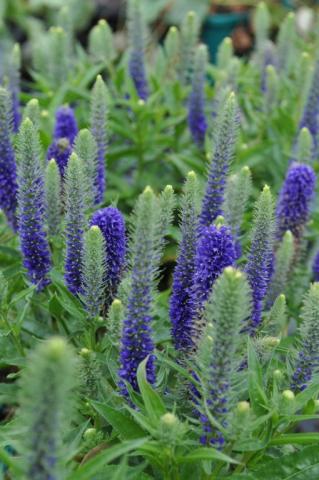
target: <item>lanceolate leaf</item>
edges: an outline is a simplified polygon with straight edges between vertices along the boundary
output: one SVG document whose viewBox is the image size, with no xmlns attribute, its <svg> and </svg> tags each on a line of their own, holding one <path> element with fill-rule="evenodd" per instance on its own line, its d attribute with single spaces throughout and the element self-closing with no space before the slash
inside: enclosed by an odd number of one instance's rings
<svg viewBox="0 0 319 480">
<path fill-rule="evenodd" d="M 91 404 L 98 413 L 116 430 L 123 439 L 128 440 L 145 436 L 145 432 L 141 429 L 139 425 L 133 420 L 131 416 L 127 414 L 115 409 L 108 405 L 98 402 L 93 402 L 92 400 Z"/>
<path fill-rule="evenodd" d="M 146 358 L 139 366 L 137 372 L 137 379 L 140 391 L 144 402 L 145 408 L 150 418 L 155 420 L 160 418 L 166 411 L 165 406 L 160 396 L 155 391 L 147 381 L 146 376 L 146 365 L 148 358 Z"/>
<path fill-rule="evenodd" d="M 319 450 L 317 445 L 315 446 L 307 447 L 297 452 L 295 452 L 285 455 L 274 460 L 269 461 L 262 466 L 258 468 L 251 473 L 231 476 L 232 480 L 313 480 L 319 478 Z"/>
<path fill-rule="evenodd" d="M 67 478 L 67 480 L 87 480 L 94 477 L 92 476 L 102 471 L 105 466 L 117 458 L 124 455 L 137 449 L 145 443 L 147 439 L 143 437 L 142 439 L 125 442 L 106 449 L 88 461 L 78 468 L 75 472 L 70 474 Z"/>
<path fill-rule="evenodd" d="M 263 386 L 263 376 L 260 363 L 259 362 L 255 351 L 251 341 L 249 339 L 248 344 L 248 374 L 249 394 L 252 407 L 256 414 L 261 415 L 267 413 L 267 398 Z"/>
<path fill-rule="evenodd" d="M 240 462 L 238 462 L 227 455 L 213 448 L 208 448 L 202 447 L 204 448 L 198 448 L 194 450 L 190 453 L 184 456 L 177 456 L 177 462 L 181 464 L 186 463 L 195 463 L 201 460 L 216 460 L 221 461 L 227 463 L 236 464 Z"/>
</svg>

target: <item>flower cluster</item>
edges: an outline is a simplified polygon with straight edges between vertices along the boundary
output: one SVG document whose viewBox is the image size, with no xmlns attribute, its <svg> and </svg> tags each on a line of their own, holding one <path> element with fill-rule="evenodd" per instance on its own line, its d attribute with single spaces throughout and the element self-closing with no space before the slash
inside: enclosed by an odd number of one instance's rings
<svg viewBox="0 0 319 480">
<path fill-rule="evenodd" d="M 114 207 L 108 207 L 96 211 L 92 216 L 90 224 L 91 226 L 95 225 L 99 227 L 103 235 L 105 242 L 106 279 L 106 292 L 108 299 L 108 304 L 115 297 L 120 280 L 123 272 L 125 260 L 126 250 L 125 225 L 124 219 L 120 211 Z"/>
<path fill-rule="evenodd" d="M 47 156 L 48 161 L 54 157 L 59 167 L 61 177 L 64 178 L 64 176 L 68 161 L 72 151 L 72 146 L 78 131 L 77 123 L 74 114 L 73 110 L 69 107 L 64 106 L 59 108 L 56 113 L 56 120 L 53 137 L 53 141 L 48 149 Z"/>
<path fill-rule="evenodd" d="M 316 176 L 312 167 L 308 165 L 293 163 L 288 171 L 284 183 L 280 193 L 276 211 L 277 229 L 276 235 L 280 240 L 286 231 L 290 229 L 296 240 L 300 240 L 305 225 L 309 217 L 310 203 L 313 198 L 316 181 Z"/>
<path fill-rule="evenodd" d="M 214 283 L 225 267 L 234 265 L 236 257 L 236 252 L 233 238 L 229 228 L 225 226 L 218 226 L 212 225 L 203 229 L 197 246 L 195 262 L 194 289 L 194 293 L 198 308 L 202 309 L 212 290 Z"/>
</svg>

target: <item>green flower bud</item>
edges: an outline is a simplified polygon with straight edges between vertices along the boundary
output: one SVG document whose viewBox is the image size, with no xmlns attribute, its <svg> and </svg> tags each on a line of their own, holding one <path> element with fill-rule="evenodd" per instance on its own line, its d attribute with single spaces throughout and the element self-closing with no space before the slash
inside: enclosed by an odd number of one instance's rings
<svg viewBox="0 0 319 480">
<path fill-rule="evenodd" d="M 246 401 L 240 401 L 242 402 L 238 402 L 237 406 L 237 410 L 238 414 L 242 415 L 243 414 L 248 414 L 246 413 L 250 412 L 250 403 Z"/>
<path fill-rule="evenodd" d="M 83 438 L 86 440 L 90 440 L 96 436 L 97 430 L 94 428 L 89 428 L 87 429 L 86 429 L 83 435 Z"/>
<path fill-rule="evenodd" d="M 282 393 L 282 395 L 283 399 L 289 401 L 289 402 L 294 401 L 295 397 L 294 393 L 290 390 L 284 390 Z"/>
<path fill-rule="evenodd" d="M 166 413 L 160 419 L 162 424 L 170 428 L 178 424 L 179 420 L 178 419 L 174 414 L 170 413 Z"/>
</svg>

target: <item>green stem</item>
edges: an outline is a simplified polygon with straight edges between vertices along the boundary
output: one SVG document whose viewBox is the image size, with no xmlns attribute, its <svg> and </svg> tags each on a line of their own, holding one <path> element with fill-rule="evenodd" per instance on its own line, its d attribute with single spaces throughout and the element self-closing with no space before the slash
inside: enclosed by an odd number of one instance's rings
<svg viewBox="0 0 319 480">
<path fill-rule="evenodd" d="M 257 452 L 246 452 L 244 456 L 242 462 L 238 465 L 234 471 L 234 473 L 238 473 L 242 472 L 248 463 L 255 454 Z"/>
<path fill-rule="evenodd" d="M 144 156 L 143 139 L 144 137 L 142 129 L 140 125 L 140 123 L 139 119 L 137 119 L 136 128 L 136 136 L 137 156 L 137 176 L 139 181 L 144 171 Z"/>
</svg>

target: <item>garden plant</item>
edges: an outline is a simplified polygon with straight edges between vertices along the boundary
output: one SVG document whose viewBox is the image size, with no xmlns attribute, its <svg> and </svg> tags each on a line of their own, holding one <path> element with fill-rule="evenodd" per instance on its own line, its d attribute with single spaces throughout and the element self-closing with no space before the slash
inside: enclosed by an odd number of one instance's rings
<svg viewBox="0 0 319 480">
<path fill-rule="evenodd" d="M 126 16 L 127 47 L 119 51 L 115 35 L 104 18 L 89 30 L 87 45 L 78 41 L 79 21 L 66 6 L 49 16 L 50 26 L 33 18 L 21 45 L 12 43 L 8 26 L 1 33 L 0 92 L 0 478 L 11 480 L 289 480 L 316 480 L 319 476 L 319 206 L 316 195 L 319 152 L 319 36 L 316 27 L 305 38 L 298 34 L 294 13 L 287 14 L 274 37 L 267 5 L 259 2 L 253 16 L 255 46 L 248 58 L 236 58 L 230 37 L 219 46 L 216 64 L 209 64 L 207 47 L 200 42 L 200 23 L 194 11 L 187 13 L 179 27 L 170 26 L 160 43 L 152 35 L 139 0 L 128 0 Z"/>
</svg>

